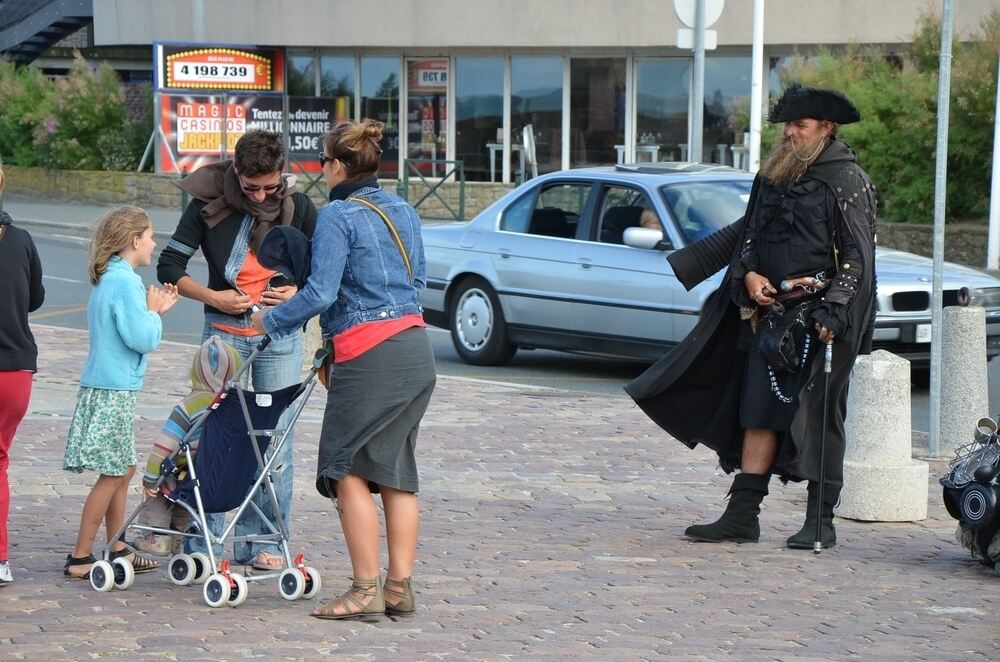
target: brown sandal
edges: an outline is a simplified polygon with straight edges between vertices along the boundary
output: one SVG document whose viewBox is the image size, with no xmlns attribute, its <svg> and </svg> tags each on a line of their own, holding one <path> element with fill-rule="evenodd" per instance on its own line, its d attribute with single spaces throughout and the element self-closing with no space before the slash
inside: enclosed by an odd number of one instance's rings
<svg viewBox="0 0 1000 662">
<path fill-rule="evenodd" d="M 349 590 L 331 602 L 317 608 L 311 615 L 317 618 L 335 620 L 359 618 L 365 616 L 384 614 L 386 610 L 382 586 L 379 578 L 364 580 L 352 578 L 352 584 Z"/>
<path fill-rule="evenodd" d="M 134 573 L 141 573 L 154 570 L 159 567 L 159 562 L 140 555 L 126 547 L 120 550 L 110 552 L 108 556 L 108 560 L 113 561 L 118 558 L 124 558 L 132 565 Z"/>
<path fill-rule="evenodd" d="M 64 575 L 72 579 L 88 580 L 90 573 L 89 568 L 85 573 L 79 574 L 70 572 L 70 567 L 96 564 L 97 559 L 91 554 L 85 557 L 73 557 L 72 554 L 68 554 L 64 566 Z"/>
<path fill-rule="evenodd" d="M 415 612 L 415 600 L 411 583 L 411 577 L 407 577 L 400 580 L 391 579 L 387 577 L 384 584 L 384 593 L 386 605 L 385 612 L 388 615 L 407 617 L 412 616 Z"/>
</svg>

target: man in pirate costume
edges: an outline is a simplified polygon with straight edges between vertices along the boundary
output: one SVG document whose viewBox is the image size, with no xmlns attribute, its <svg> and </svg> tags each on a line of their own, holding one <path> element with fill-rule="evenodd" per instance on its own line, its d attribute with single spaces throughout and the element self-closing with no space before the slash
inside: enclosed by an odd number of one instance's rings
<svg viewBox="0 0 1000 662">
<path fill-rule="evenodd" d="M 758 517 L 772 472 L 785 481 L 808 481 L 808 509 L 803 529 L 787 540 L 789 548 L 812 549 L 816 526 L 823 403 L 823 346 L 834 342 L 826 435 L 827 455 L 822 516 L 822 544 L 829 548 L 836 543 L 832 514 L 843 483 L 844 425 L 849 377 L 857 354 L 869 352 L 874 318 L 875 273 L 874 266 L 876 202 L 874 185 L 856 162 L 856 153 L 836 136 L 837 126 L 861 119 L 856 107 L 838 91 L 791 86 L 770 111 L 770 122 L 784 122 L 783 136 L 756 177 L 744 218 L 668 257 L 678 279 L 689 289 L 728 265 L 722 288 L 707 302 L 697 326 L 678 346 L 625 388 L 652 420 L 691 449 L 701 443 L 716 451 L 727 474 L 739 469 L 730 490 L 730 500 L 722 517 L 714 523 L 688 527 L 686 537 L 705 542 L 757 542 L 760 535 Z M 772 352 L 761 337 L 768 326 L 795 319 L 783 352 Z"/>
</svg>

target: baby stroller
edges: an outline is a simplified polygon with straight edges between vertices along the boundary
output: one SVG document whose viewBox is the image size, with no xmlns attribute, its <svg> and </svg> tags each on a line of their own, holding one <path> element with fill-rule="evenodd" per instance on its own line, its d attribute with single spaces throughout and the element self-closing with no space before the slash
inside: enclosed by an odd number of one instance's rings
<svg viewBox="0 0 1000 662">
<path fill-rule="evenodd" d="M 1000 511 L 998 507 L 1000 467 L 1000 442 L 996 422 L 987 416 L 978 420 L 973 441 L 956 449 L 956 457 L 950 464 L 950 472 L 939 480 L 943 488 L 944 503 L 949 514 L 960 522 L 958 541 L 984 564 L 1000 573 L 1000 553 L 994 548 L 991 554 L 991 546 L 1000 528 Z"/>
<path fill-rule="evenodd" d="M 262 489 L 270 501 L 272 513 L 279 513 L 272 477 L 283 468 L 274 466 L 279 453 L 315 386 L 317 373 L 326 354 L 320 350 L 306 379 L 301 383 L 270 393 L 245 390 L 238 385 L 255 358 L 268 346 L 270 339 L 265 337 L 184 436 L 177 449 L 162 461 L 156 487 L 158 491 L 171 476 L 177 480 L 176 489 L 162 494 L 189 513 L 193 525 L 186 532 L 134 523 L 148 501 L 144 501 L 125 521 L 115 537 L 123 541 L 128 530 L 185 538 L 203 539 L 208 553 L 174 554 L 166 565 L 171 582 L 179 585 L 203 584 L 203 598 L 210 607 L 239 606 L 248 597 L 248 583 L 277 577 L 280 594 L 287 600 L 315 597 L 321 587 L 321 578 L 314 568 L 304 566 L 302 553 L 293 559 L 288 547 L 289 533 L 281 517 L 269 519 L 252 499 Z M 279 572 L 246 576 L 230 570 L 228 561 L 218 562 L 213 547 L 237 542 L 272 542 L 278 546 L 284 559 L 284 568 Z M 130 587 L 135 577 L 131 565 L 124 559 L 109 559 L 110 544 L 99 561 L 92 566 L 89 578 L 94 589 L 102 592 Z M 236 525 L 247 510 L 255 511 L 269 533 L 235 536 Z M 208 528 L 206 516 L 210 513 L 226 513 L 236 511 L 218 537 Z M 286 428 L 276 428 L 282 415 L 291 408 Z M 191 444 L 200 431 L 196 452 Z"/>
</svg>

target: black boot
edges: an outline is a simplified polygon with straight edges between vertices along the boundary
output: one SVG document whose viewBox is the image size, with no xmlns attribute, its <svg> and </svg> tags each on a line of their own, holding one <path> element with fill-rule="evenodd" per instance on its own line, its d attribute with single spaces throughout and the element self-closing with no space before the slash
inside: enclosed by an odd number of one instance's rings
<svg viewBox="0 0 1000 662">
<path fill-rule="evenodd" d="M 758 517 L 762 500 L 768 493 L 768 483 L 771 475 L 746 474 L 742 473 L 735 476 L 730 492 L 730 500 L 724 513 L 720 519 L 713 523 L 705 525 L 694 525 L 687 528 L 685 534 L 689 539 L 705 542 L 758 542 L 760 534 Z"/>
<path fill-rule="evenodd" d="M 808 485 L 808 499 L 805 523 L 799 532 L 788 538 L 787 547 L 794 549 L 813 549 L 815 541 L 818 493 L 818 483 L 810 481 Z M 836 545 L 836 532 L 833 524 L 834 508 L 839 496 L 839 491 L 825 486 L 823 507 L 821 540 L 823 548 L 830 548 Z"/>
</svg>

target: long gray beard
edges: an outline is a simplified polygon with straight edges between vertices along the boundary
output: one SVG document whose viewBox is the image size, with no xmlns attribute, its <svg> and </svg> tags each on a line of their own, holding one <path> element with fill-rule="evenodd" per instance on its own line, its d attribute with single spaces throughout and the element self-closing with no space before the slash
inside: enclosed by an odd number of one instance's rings
<svg viewBox="0 0 1000 662">
<path fill-rule="evenodd" d="M 797 149 L 790 139 L 783 138 L 772 150 L 760 171 L 761 176 L 768 182 L 774 184 L 785 184 L 793 182 L 803 175 L 821 150 L 816 148 L 827 138 L 821 137 L 816 140 L 806 144 Z M 804 161 L 801 157 L 813 155 L 813 158 Z"/>
</svg>

